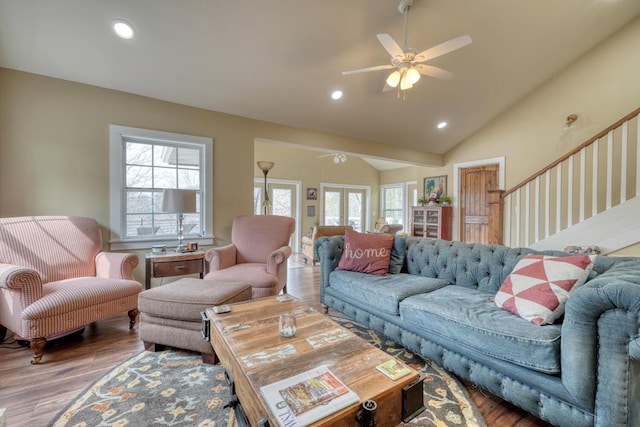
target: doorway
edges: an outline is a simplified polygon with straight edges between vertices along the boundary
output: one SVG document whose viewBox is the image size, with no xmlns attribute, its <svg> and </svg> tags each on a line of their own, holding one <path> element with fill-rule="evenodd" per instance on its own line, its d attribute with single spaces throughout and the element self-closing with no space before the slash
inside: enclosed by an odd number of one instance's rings
<svg viewBox="0 0 640 427">
<path fill-rule="evenodd" d="M 343 186 L 332 185 L 328 186 L 321 185 L 321 191 L 322 223 L 325 225 L 351 225 L 353 229 L 359 232 L 365 232 L 367 225 L 367 216 L 368 194 L 370 191 L 365 187 Z"/>
<path fill-rule="evenodd" d="M 454 223 L 454 239 L 470 243 L 489 243 L 489 190 L 504 189 L 504 157 L 454 164 L 454 210 L 457 214 Z"/>
<path fill-rule="evenodd" d="M 269 179 L 267 187 L 271 207 L 267 209 L 268 214 L 292 217 L 295 221 L 296 227 L 290 244 L 294 252 L 298 251 L 298 243 L 300 240 L 300 195 L 301 183 L 297 181 L 291 181 L 275 179 Z M 263 204 L 264 200 L 264 185 L 263 181 L 256 179 L 254 182 L 254 215 L 260 215 L 265 213 Z"/>
</svg>

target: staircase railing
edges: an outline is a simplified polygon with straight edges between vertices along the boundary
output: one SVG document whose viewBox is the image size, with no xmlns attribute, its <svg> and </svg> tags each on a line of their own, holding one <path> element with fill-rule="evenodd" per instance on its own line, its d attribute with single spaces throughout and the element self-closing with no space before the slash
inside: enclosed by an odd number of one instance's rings
<svg viewBox="0 0 640 427">
<path fill-rule="evenodd" d="M 528 246 L 606 210 L 640 194 L 640 125 L 639 121 L 640 107 L 512 188 L 503 194 L 504 207 L 504 244 L 511 247 Z"/>
</svg>

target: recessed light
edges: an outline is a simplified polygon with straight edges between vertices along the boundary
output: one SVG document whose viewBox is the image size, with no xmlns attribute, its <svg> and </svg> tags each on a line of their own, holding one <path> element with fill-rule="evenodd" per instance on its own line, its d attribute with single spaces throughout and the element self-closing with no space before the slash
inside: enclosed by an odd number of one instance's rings
<svg viewBox="0 0 640 427">
<path fill-rule="evenodd" d="M 449 124 L 445 121 L 442 121 L 437 124 L 437 128 L 440 129 L 446 128 L 445 127 Z"/>
<path fill-rule="evenodd" d="M 331 97 L 334 100 L 338 100 L 342 98 L 343 94 L 344 93 L 340 90 L 336 90 L 332 92 Z"/>
<path fill-rule="evenodd" d="M 135 32 L 133 28 L 130 24 L 123 20 L 113 20 L 112 25 L 113 31 L 120 37 L 124 39 L 131 39 L 135 36 Z"/>
</svg>

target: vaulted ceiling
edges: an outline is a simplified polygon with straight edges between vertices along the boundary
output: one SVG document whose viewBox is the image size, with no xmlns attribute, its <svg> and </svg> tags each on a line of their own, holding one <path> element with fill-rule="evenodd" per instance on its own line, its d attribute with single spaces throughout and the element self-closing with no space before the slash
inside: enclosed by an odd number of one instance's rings
<svg viewBox="0 0 640 427">
<path fill-rule="evenodd" d="M 261 120 L 386 143 L 434 153 L 444 153 L 640 14 L 640 0 L 417 0 L 409 13 L 408 44 L 420 51 L 460 35 L 471 35 L 473 44 L 428 62 L 455 74 L 451 81 L 423 77 L 413 88 L 398 96 L 398 91 L 381 92 L 389 70 L 346 76 L 341 71 L 389 63 L 390 58 L 376 38 L 376 33 L 388 33 L 401 44 L 403 21 L 395 0 L 244 0 L 55 0 L 0 0 L 0 66 L 80 82 Z M 118 18 L 127 20 L 137 31 L 133 40 L 118 39 L 110 30 L 111 21 Z M 329 95 L 337 88 L 345 92 L 342 99 L 334 102 Z M 435 124 L 444 120 L 450 125 L 439 131 Z"/>
</svg>

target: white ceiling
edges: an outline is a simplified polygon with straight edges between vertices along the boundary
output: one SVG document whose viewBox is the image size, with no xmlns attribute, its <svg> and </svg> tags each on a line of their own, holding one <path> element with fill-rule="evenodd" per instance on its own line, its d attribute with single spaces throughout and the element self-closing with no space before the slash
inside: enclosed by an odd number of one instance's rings
<svg viewBox="0 0 640 427">
<path fill-rule="evenodd" d="M 388 70 L 343 77 L 341 71 L 389 63 L 389 56 L 376 39 L 376 33 L 388 33 L 401 45 L 403 20 L 395 0 L 109 0 L 0 0 L 0 66 L 80 82 L 261 120 L 386 143 L 440 154 L 452 148 L 522 97 L 529 93 L 640 13 L 640 0 L 417 0 L 409 15 L 409 45 L 420 51 L 460 35 L 470 34 L 473 44 L 429 62 L 455 73 L 451 81 L 424 77 L 400 100 L 395 92 L 381 92 Z M 110 32 L 111 20 L 121 18 L 131 22 L 138 34 L 131 42 L 119 39 Z M 338 87 L 346 94 L 341 101 L 331 101 L 329 94 Z M 451 125 L 443 131 L 435 129 L 436 122 L 447 120 Z"/>
</svg>

